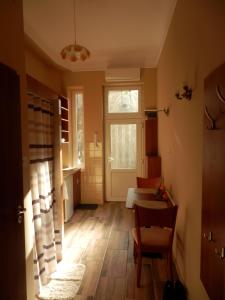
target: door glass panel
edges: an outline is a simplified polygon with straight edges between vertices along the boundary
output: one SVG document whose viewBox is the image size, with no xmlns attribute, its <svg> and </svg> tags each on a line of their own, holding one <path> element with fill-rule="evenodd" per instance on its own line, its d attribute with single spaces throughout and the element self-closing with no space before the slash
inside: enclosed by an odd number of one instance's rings
<svg viewBox="0 0 225 300">
<path fill-rule="evenodd" d="M 135 169 L 136 167 L 136 124 L 111 124 L 110 126 L 111 142 L 111 169 Z"/>
<path fill-rule="evenodd" d="M 109 90 L 108 93 L 108 113 L 137 113 L 138 111 L 138 97 L 138 90 Z"/>
</svg>

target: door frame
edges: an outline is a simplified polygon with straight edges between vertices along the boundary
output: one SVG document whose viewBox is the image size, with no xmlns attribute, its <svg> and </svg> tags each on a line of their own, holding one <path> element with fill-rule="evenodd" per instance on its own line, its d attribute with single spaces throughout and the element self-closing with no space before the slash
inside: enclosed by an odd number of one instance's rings
<svg viewBox="0 0 225 300">
<path fill-rule="evenodd" d="M 120 171 L 121 173 L 125 172 L 130 173 L 136 172 L 136 176 L 142 176 L 142 175 L 144 171 L 144 149 L 143 145 L 144 135 L 144 120 L 140 119 L 129 119 L 125 120 L 119 119 L 109 119 L 105 121 L 105 156 L 104 154 L 105 160 L 105 192 L 106 200 L 109 201 L 123 201 L 125 197 L 111 197 L 111 187 L 110 189 L 111 183 L 111 175 L 113 171 L 113 170 L 116 172 L 117 169 L 112 170 L 109 166 L 110 162 L 109 163 L 108 158 L 110 155 L 110 125 L 113 124 L 136 124 L 136 159 L 136 168 L 134 169 L 121 169 Z"/>
<path fill-rule="evenodd" d="M 106 133 L 107 127 L 107 123 L 111 123 L 124 124 L 131 122 L 133 122 L 137 124 L 141 124 L 142 128 L 141 129 L 141 145 L 140 150 L 141 156 L 141 166 L 137 172 L 138 176 L 145 176 L 147 171 L 147 164 L 144 151 L 145 147 L 145 139 L 144 137 L 145 123 L 144 106 L 142 98 L 143 88 L 143 83 L 137 82 L 139 83 L 133 82 L 135 83 L 115 83 L 104 85 L 104 90 L 103 113 L 103 125 L 104 147 L 104 153 L 103 151 L 104 163 L 103 161 L 104 167 L 104 198 L 106 202 L 107 200 L 107 165 L 108 161 L 107 152 L 107 137 Z M 107 96 L 109 90 L 120 90 L 122 89 L 124 90 L 129 89 L 139 89 L 139 103 L 138 107 L 139 111 L 136 113 L 107 113 L 107 100 L 108 94 Z M 120 200 L 112 200 L 115 201 L 122 201 Z"/>
</svg>

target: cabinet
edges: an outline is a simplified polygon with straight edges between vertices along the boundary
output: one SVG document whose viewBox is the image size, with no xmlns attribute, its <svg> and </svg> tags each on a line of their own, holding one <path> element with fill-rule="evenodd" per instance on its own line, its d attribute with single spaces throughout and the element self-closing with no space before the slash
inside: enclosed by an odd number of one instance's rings
<svg viewBox="0 0 225 300">
<path fill-rule="evenodd" d="M 158 154 L 158 138 L 157 121 L 157 117 L 151 117 L 145 121 L 145 154 L 148 156 L 154 156 Z"/>
<path fill-rule="evenodd" d="M 81 171 L 80 170 L 76 171 L 73 175 L 73 204 L 74 208 L 76 208 L 80 202 L 81 198 Z"/>
<path fill-rule="evenodd" d="M 205 114 L 203 136 L 204 143 L 203 156 L 203 172 L 202 225 L 201 248 L 201 279 L 211 300 L 225 300 L 225 236 L 224 232 L 225 226 L 225 219 L 224 215 L 225 211 L 225 187 L 224 183 L 225 173 L 225 116 L 223 112 L 225 111 L 225 63 L 206 78 L 204 83 L 205 89 L 204 101 L 205 109 Z"/>
<path fill-rule="evenodd" d="M 161 177 L 161 158 L 158 154 L 158 125 L 157 116 L 156 114 L 154 115 L 148 115 L 148 119 L 145 122 L 145 153 L 147 157 L 148 171 L 148 178 L 159 177 Z"/>
<path fill-rule="evenodd" d="M 61 106 L 61 142 L 64 143 L 68 143 L 69 141 L 69 103 L 68 99 L 63 96 L 59 96 L 60 101 L 61 103 L 60 108 Z"/>
<path fill-rule="evenodd" d="M 161 177 L 161 157 L 159 156 L 148 156 L 148 178 Z"/>
<path fill-rule="evenodd" d="M 74 210 L 78 205 L 80 203 L 81 195 L 81 170 L 77 168 L 65 168 L 64 170 L 63 168 L 64 186 L 65 184 L 64 189 L 66 189 L 66 191 L 64 191 L 64 221 L 67 222 L 72 216 L 74 212 Z"/>
</svg>

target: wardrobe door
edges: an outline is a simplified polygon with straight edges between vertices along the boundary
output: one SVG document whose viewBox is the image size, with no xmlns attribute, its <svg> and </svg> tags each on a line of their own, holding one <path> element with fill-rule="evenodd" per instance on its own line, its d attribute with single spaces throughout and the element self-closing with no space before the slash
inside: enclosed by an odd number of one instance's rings
<svg viewBox="0 0 225 300">
<path fill-rule="evenodd" d="M 206 78 L 205 83 L 204 112 L 205 110 L 204 129 L 204 140 L 203 163 L 203 189 L 202 212 L 202 237 L 201 278 L 211 300 L 225 299 L 225 260 L 224 256 L 225 246 L 225 186 L 224 182 L 225 178 L 225 63 Z"/>
<path fill-rule="evenodd" d="M 19 78 L 15 71 L 0 63 L 0 120 L 1 138 L 0 155 L 1 159 L 0 204 L 0 242 L 1 240 L 0 250 L 0 299 L 17 300 L 26 299 L 25 248 L 24 225 L 23 209 L 22 152 L 21 144 L 20 103 Z"/>
</svg>

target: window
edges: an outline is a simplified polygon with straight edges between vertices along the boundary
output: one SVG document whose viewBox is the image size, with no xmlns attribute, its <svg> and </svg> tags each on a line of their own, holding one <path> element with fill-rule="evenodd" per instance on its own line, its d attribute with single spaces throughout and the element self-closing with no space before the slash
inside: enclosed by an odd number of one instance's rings
<svg viewBox="0 0 225 300">
<path fill-rule="evenodd" d="M 138 111 L 138 90 L 109 90 L 108 95 L 108 112 L 111 113 L 133 113 L 131 112 L 137 113 Z"/>
<path fill-rule="evenodd" d="M 116 117 L 117 118 L 121 118 L 125 117 L 123 115 L 127 114 L 127 117 L 140 117 L 141 115 L 141 108 L 140 93 L 141 87 L 139 86 L 136 87 L 132 86 L 125 86 L 123 87 L 106 87 L 105 104 L 105 111 L 106 117 L 112 118 Z"/>
<path fill-rule="evenodd" d="M 83 94 L 83 90 L 73 90 L 72 93 L 72 108 L 73 128 L 73 156 L 72 154 L 73 158 L 74 165 L 80 167 L 84 167 L 84 119 Z"/>
</svg>

